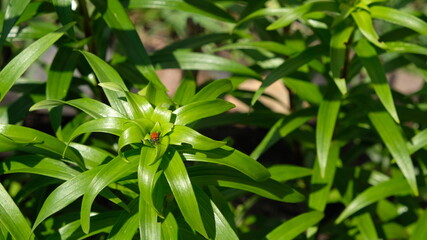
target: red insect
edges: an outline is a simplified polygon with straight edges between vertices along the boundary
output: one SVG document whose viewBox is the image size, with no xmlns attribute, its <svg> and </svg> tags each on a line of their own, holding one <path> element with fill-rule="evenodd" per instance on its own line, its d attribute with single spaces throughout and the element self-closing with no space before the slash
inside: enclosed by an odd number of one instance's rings
<svg viewBox="0 0 427 240">
<path fill-rule="evenodd" d="M 150 134 L 150 138 L 152 139 L 148 140 L 152 143 L 151 144 L 155 145 L 159 143 L 160 139 L 160 136 L 158 132 L 153 132 Z"/>
</svg>

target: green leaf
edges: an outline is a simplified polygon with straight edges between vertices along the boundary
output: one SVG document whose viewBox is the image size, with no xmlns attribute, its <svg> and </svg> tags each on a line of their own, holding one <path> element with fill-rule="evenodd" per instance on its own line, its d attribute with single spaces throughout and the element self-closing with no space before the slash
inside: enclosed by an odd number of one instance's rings
<svg viewBox="0 0 427 240">
<path fill-rule="evenodd" d="M 19 148 L 19 150 L 36 154 L 40 154 L 46 156 L 58 159 L 61 159 L 63 155 L 66 159 L 70 160 L 76 164 L 83 169 L 85 168 L 81 157 L 75 150 L 71 148 L 67 148 L 65 143 L 52 136 L 34 129 L 24 127 L 15 125 L 0 124 L 0 150 L 1 152 L 13 150 Z"/>
<path fill-rule="evenodd" d="M 416 17 L 413 15 L 404 11 L 391 8 L 382 6 L 373 6 L 370 8 L 370 12 L 373 18 L 377 18 L 380 19 L 409 28 L 423 35 L 427 36 L 427 23 L 421 19 Z"/>
<path fill-rule="evenodd" d="M 75 99 L 67 101 L 57 100 L 52 99 L 50 100 L 44 100 L 37 103 L 33 105 L 30 109 L 30 111 L 38 110 L 43 109 L 48 109 L 54 107 L 60 106 L 66 104 L 74 107 L 84 112 L 95 119 L 111 117 L 120 118 L 125 118 L 125 116 L 115 110 L 107 105 L 101 102 L 94 99 L 88 98 L 81 98 L 79 99 Z"/>
<path fill-rule="evenodd" d="M 96 197 L 105 187 L 114 182 L 122 177 L 126 176 L 131 173 L 136 171 L 138 161 L 134 158 L 127 159 L 130 161 L 125 161 L 119 156 L 118 156 L 106 164 L 102 165 L 102 167 L 93 178 L 90 182 L 85 190 L 84 196 L 82 202 L 81 213 L 80 211 L 81 216 L 80 219 L 82 228 L 85 233 L 88 233 L 90 228 L 90 218 L 91 208 L 92 204 Z"/>
<path fill-rule="evenodd" d="M 31 229 L 22 213 L 9 194 L 0 182 L 0 222 L 4 227 L 10 233 L 14 239 L 19 240 L 35 239 L 32 233 Z"/>
<path fill-rule="evenodd" d="M 268 170 L 261 164 L 245 154 L 237 150 L 227 146 L 224 146 L 219 149 L 208 151 L 186 150 L 182 152 L 185 160 L 190 161 L 208 162 L 227 166 L 235 169 L 241 172 L 256 181 L 263 181 L 269 178 L 270 174 Z"/>
<path fill-rule="evenodd" d="M 293 203 L 304 201 L 304 196 L 287 185 L 275 181 L 271 179 L 266 180 L 261 182 L 253 180 L 231 168 L 215 165 L 208 166 L 204 165 L 199 165 L 189 168 L 189 174 L 193 183 L 204 186 L 205 185 L 213 185 L 223 187 L 233 188 L 251 192 L 263 197 L 279 201 Z"/>
<path fill-rule="evenodd" d="M 231 60 L 210 54 L 200 53 L 181 51 L 176 51 L 171 55 L 167 55 L 157 56 L 152 59 L 153 64 L 159 64 L 163 69 L 168 68 L 179 68 L 183 70 L 199 70 L 222 71 L 229 72 L 234 74 L 239 75 L 260 79 L 260 75 L 253 70 L 241 64 Z"/>
<path fill-rule="evenodd" d="M 304 213 L 297 216 L 283 223 L 274 229 L 274 230 L 267 234 L 266 238 L 273 240 L 285 240 L 289 239 L 289 240 L 293 239 L 305 231 L 310 227 L 316 224 L 324 217 L 323 213 L 315 211 Z"/>
<path fill-rule="evenodd" d="M 418 45 L 405 42 L 385 42 L 388 51 L 391 52 L 407 53 L 411 53 L 418 54 L 427 55 L 427 48 Z"/>
<path fill-rule="evenodd" d="M 194 190 L 198 200 L 200 207 L 201 214 L 204 218 L 203 219 L 209 236 L 211 236 L 211 239 L 218 239 L 237 240 L 239 239 L 236 233 L 227 220 L 223 214 L 212 199 L 213 198 L 209 196 L 198 187 L 194 185 Z"/>
<path fill-rule="evenodd" d="M 228 44 L 215 49 L 213 50 L 218 51 L 228 50 L 243 49 L 252 49 L 260 51 L 264 51 L 266 50 L 275 53 L 281 54 L 287 56 L 291 55 L 296 52 L 294 51 L 296 50 L 291 47 L 286 45 L 271 41 L 259 41 L 255 42 L 240 42 Z"/>
<path fill-rule="evenodd" d="M 145 118 L 150 119 L 153 112 L 153 108 L 146 98 L 137 94 L 135 94 L 131 92 L 125 92 L 127 98 L 133 109 L 133 113 L 134 113 L 136 119 L 141 118 Z"/>
<path fill-rule="evenodd" d="M 84 172 L 69 180 L 65 182 L 58 187 L 47 197 L 42 206 L 35 221 L 32 230 L 36 229 L 39 224 L 50 216 L 64 208 L 70 204 L 83 195 L 86 190 L 94 176 L 100 171 L 102 167 L 100 166 Z"/>
<path fill-rule="evenodd" d="M 216 99 L 217 100 L 212 100 L 195 102 L 185 105 L 177 109 L 173 112 L 176 116 L 175 125 L 185 125 L 193 122 L 200 119 L 220 114 L 229 110 L 235 107 L 235 105 L 224 100 Z"/>
<path fill-rule="evenodd" d="M 78 136 L 85 133 L 100 132 L 112 134 L 118 136 L 125 130 L 126 130 L 130 123 L 130 121 L 126 119 L 120 118 L 98 118 L 100 119 L 95 119 L 84 123 L 80 125 L 80 126 L 76 128 L 71 136 L 69 141 L 71 141 Z"/>
<path fill-rule="evenodd" d="M 213 18 L 218 20 L 232 23 L 235 22 L 234 18 L 227 13 L 227 12 L 220 8 L 215 4 L 211 2 L 204 0 L 129 0 L 129 8 L 158 8 L 176 10 L 197 14 L 207 17 Z"/>
<path fill-rule="evenodd" d="M 391 91 L 382 65 L 375 50 L 367 41 L 362 39 L 358 43 L 355 48 L 355 50 L 363 65 L 366 69 L 369 75 L 375 91 L 384 106 L 396 122 L 399 123 L 399 118 L 396 111 Z"/>
<path fill-rule="evenodd" d="M 321 103 L 319 107 L 317 119 L 316 130 L 316 149 L 320 171 L 321 178 L 325 177 L 326 167 L 327 165 L 329 152 L 335 126 L 341 104 L 341 95 L 337 88 L 335 84 L 329 84 L 328 90 L 325 97 Z"/>
<path fill-rule="evenodd" d="M 348 52 L 347 51 L 347 46 L 349 43 L 350 39 L 355 27 L 342 24 L 339 24 L 332 33 L 330 44 L 330 52 L 331 62 L 330 64 L 331 68 L 332 76 L 338 88 L 343 95 L 347 93 L 347 88 L 345 78 L 344 73 L 345 75 L 344 68 Z"/>
<path fill-rule="evenodd" d="M 284 118 L 279 119 L 270 129 L 266 135 L 261 142 L 251 154 L 250 157 L 255 158 L 253 159 L 258 159 L 260 155 L 266 151 L 272 146 L 280 140 L 312 118 L 314 117 L 314 108 L 305 109 L 293 112 L 292 114 Z"/>
<path fill-rule="evenodd" d="M 4 15 L 4 19 L 1 26 L 3 27 L 1 36 L 0 41 L 0 48 L 2 48 L 5 41 L 10 31 L 20 16 L 24 11 L 27 5 L 29 4 L 30 0 L 10 0 L 7 5 L 7 7 Z M 1 102 L 1 97 L 0 100 Z"/>
<path fill-rule="evenodd" d="M 418 219 L 411 235 L 410 240 L 421 240 L 426 238 L 427 236 L 427 230 L 425 226 L 426 226 L 427 222 L 427 210 L 424 210 L 422 214 Z"/>
<path fill-rule="evenodd" d="M 379 37 L 375 30 L 373 25 L 372 20 L 370 13 L 365 10 L 361 9 L 352 12 L 351 14 L 353 18 L 356 23 L 358 28 L 363 35 L 372 43 L 381 48 L 386 48 L 385 44 L 383 42 L 379 42 Z"/>
<path fill-rule="evenodd" d="M 281 65 L 277 68 L 272 71 L 262 83 L 261 87 L 256 91 L 251 101 L 251 105 L 254 105 L 257 100 L 262 94 L 268 86 L 269 86 L 279 79 L 295 71 L 302 66 L 308 63 L 317 57 L 325 53 L 327 48 L 324 46 L 319 45 L 308 48 L 296 56 L 292 57 L 288 59 Z"/>
<path fill-rule="evenodd" d="M 370 214 L 370 213 L 367 212 L 355 217 L 355 220 L 358 228 L 361 234 L 364 238 L 365 239 L 379 239 L 375 227 L 375 225 Z"/>
<path fill-rule="evenodd" d="M 267 16 L 278 16 L 291 15 L 294 10 L 294 8 L 262 8 L 258 10 L 253 12 L 242 19 L 236 24 L 235 28 L 250 20 L 258 17 Z"/>
<path fill-rule="evenodd" d="M 340 147 L 338 143 L 332 143 L 326 164 L 324 172 L 324 176 L 322 176 L 319 162 L 316 160 L 311 181 L 311 185 L 312 187 L 310 192 L 308 205 L 310 209 L 319 211 L 324 212 L 329 198 L 330 192 L 335 176 L 336 166 L 339 161 Z"/>
<path fill-rule="evenodd" d="M 35 155 L 22 155 L 18 156 L 12 156 L 1 162 L 1 167 L 0 174 L 21 173 L 28 173 L 42 175 L 64 180 L 68 180 L 72 178 L 80 173 L 69 166 L 65 163 L 61 161 L 49 158 L 39 156 Z"/>
<path fill-rule="evenodd" d="M 95 5 L 96 9 L 102 13 L 104 19 L 107 24 L 115 34 L 131 62 L 135 64 L 138 71 L 147 79 L 154 84 L 157 89 L 165 91 L 165 87 L 156 74 L 145 49 L 134 26 L 127 13 L 119 0 L 90 0 Z"/>
<path fill-rule="evenodd" d="M 162 162 L 162 168 L 164 169 L 164 173 L 177 203 L 180 210 L 186 221 L 191 227 L 202 235 L 206 238 L 208 238 L 206 230 L 203 223 L 202 217 L 198 203 L 189 177 L 184 164 L 183 163 L 179 153 L 171 148 L 170 150 L 165 153 L 165 157 Z"/>
<path fill-rule="evenodd" d="M 305 100 L 315 105 L 319 105 L 320 103 L 323 99 L 322 93 L 319 86 L 309 81 L 305 80 L 287 77 L 286 76 L 283 80 L 284 84 L 296 94 L 301 100 Z"/>
<path fill-rule="evenodd" d="M 0 102 L 2 101 L 6 94 L 12 86 L 37 58 L 38 58 L 52 45 L 61 37 L 64 35 L 65 31 L 71 27 L 74 23 L 65 26 L 59 29 L 44 36 L 38 40 L 33 43 L 22 51 L 15 57 L 1 70 L 0 75 Z"/>
<path fill-rule="evenodd" d="M 59 48 L 59 49 L 53 61 L 48 74 L 48 78 L 46 84 L 46 99 L 63 99 L 66 97 L 73 75 L 74 70 L 76 65 L 79 58 L 79 54 L 71 49 L 62 47 L 64 48 Z"/>
<path fill-rule="evenodd" d="M 52 2 L 58 15 L 58 17 L 62 25 L 65 25 L 73 21 L 73 15 L 72 4 L 72 0 L 52 0 Z M 68 32 L 73 39 L 75 38 L 75 35 L 73 29 L 70 29 Z"/>
<path fill-rule="evenodd" d="M 296 8 L 292 9 L 289 14 L 286 14 L 271 24 L 267 27 L 267 30 L 276 30 L 276 29 L 285 27 L 299 18 L 300 18 L 306 14 L 316 12 L 329 12 L 327 11 L 334 12 L 339 12 L 338 7 L 336 2 L 332 1 L 312 1 L 314 2 L 310 2 L 303 4 L 303 5 Z"/>
<path fill-rule="evenodd" d="M 218 80 L 215 80 L 210 83 L 206 86 L 201 89 L 191 100 L 191 102 L 214 100 L 219 97 L 219 96 L 232 90 L 233 86 L 230 80 L 226 79 L 222 79 Z"/>
<path fill-rule="evenodd" d="M 309 168 L 301 167 L 293 165 L 282 164 L 278 164 L 270 167 L 268 169 L 271 174 L 271 179 L 272 179 L 279 182 L 285 182 L 289 180 L 297 179 L 312 175 L 313 174 L 313 170 Z"/>
<path fill-rule="evenodd" d="M 175 125 L 172 134 L 170 134 L 170 144 L 176 145 L 189 144 L 191 145 L 193 149 L 202 150 L 210 150 L 218 148 L 226 144 L 226 142 L 221 141 L 217 141 L 207 137 L 188 127 L 180 125 Z"/>
<path fill-rule="evenodd" d="M 160 165 L 161 161 L 156 161 L 157 155 L 156 149 L 151 147 L 142 147 L 140 157 L 138 168 L 138 183 L 140 195 L 146 203 L 141 203 L 142 200 L 140 200 L 140 204 L 143 204 L 148 211 L 155 210 L 155 206 L 152 195 L 156 181 L 156 174 Z"/>
<path fill-rule="evenodd" d="M 59 239 L 79 239 L 90 238 L 100 233 L 108 232 L 112 229 L 112 225 L 120 214 L 120 211 L 109 211 L 111 212 L 101 213 L 90 218 L 92 219 L 93 225 L 92 231 L 89 233 L 84 233 L 80 227 L 80 220 L 73 221 L 60 228 L 58 232 L 60 236 Z"/>
<path fill-rule="evenodd" d="M 95 55 L 89 52 L 81 51 L 81 52 L 88 62 L 93 70 L 97 78 L 100 83 L 107 83 L 112 82 L 118 85 L 122 89 L 127 91 L 127 88 L 122 79 L 115 69 L 101 59 Z M 127 102 L 120 100 L 125 97 L 124 93 L 110 90 L 104 88 L 104 91 L 111 106 L 122 114 L 128 117 L 128 113 L 132 113 L 132 110 Z"/>
<path fill-rule="evenodd" d="M 357 196 L 345 209 L 339 216 L 334 223 L 338 224 L 353 214 L 365 207 L 382 199 L 389 197 L 389 196 L 406 195 L 410 193 L 411 189 L 405 179 L 401 178 L 394 178 L 390 180 L 371 187 L 367 189 Z"/>
<path fill-rule="evenodd" d="M 184 77 L 183 77 L 179 86 L 174 96 L 173 100 L 180 105 L 184 105 L 189 103 L 193 97 L 195 93 L 196 89 L 196 81 L 193 76 L 191 72 L 187 71 L 186 70 Z"/>
<path fill-rule="evenodd" d="M 158 216 L 156 211 L 155 210 L 151 205 L 146 202 L 142 196 L 140 196 L 139 205 L 139 223 L 140 235 L 140 239 L 146 239 L 161 240 L 161 225 L 157 220 Z"/>
<path fill-rule="evenodd" d="M 398 126 L 385 111 L 372 110 L 368 114 L 368 116 L 387 148 L 396 161 L 397 164 L 408 182 L 410 187 L 415 195 L 418 195 L 418 189 L 416 181 L 416 176 L 415 171 L 409 151 L 407 147 L 406 142 L 402 134 L 402 130 Z"/>
<path fill-rule="evenodd" d="M 130 212 L 123 211 L 121 215 L 116 220 L 116 222 L 111 230 L 109 234 L 108 239 L 115 240 L 132 240 L 138 228 L 139 223 L 138 204 L 138 199 L 135 199 L 129 204 Z"/>
</svg>

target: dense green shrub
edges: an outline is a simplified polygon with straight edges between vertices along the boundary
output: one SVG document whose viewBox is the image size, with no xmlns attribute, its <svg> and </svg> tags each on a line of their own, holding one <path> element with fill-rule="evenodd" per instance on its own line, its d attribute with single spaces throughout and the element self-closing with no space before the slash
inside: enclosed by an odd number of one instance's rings
<svg viewBox="0 0 427 240">
<path fill-rule="evenodd" d="M 189 0 L 51 0 L 10 0 L 1 2 L 0 77 L 0 152 L 4 153 L 0 163 L 0 239 L 188 239 L 427 239 L 426 185 L 427 165 L 427 123 L 425 79 L 427 71 L 427 8 L 423 1 L 343 0 L 306 1 L 264 0 L 251 1 Z M 238 149 L 248 143 L 227 138 L 229 127 L 238 125 L 266 129 L 257 146 Z M 177 68 L 183 73 L 177 91 L 165 87 L 155 70 Z M 409 93 L 400 91 L 390 80 L 402 73 L 407 77 L 402 81 L 423 78 L 421 86 Z M 225 95 L 251 107 L 249 112 L 228 112 L 235 105 L 223 99 Z M 289 96 L 270 94 L 266 89 L 273 85 L 289 89 Z M 225 78 L 208 75 L 208 83 L 196 84 L 205 71 L 220 72 Z M 275 112 L 264 100 L 280 102 L 284 98 L 283 112 Z M 248 79 L 259 81 L 254 92 L 242 87 Z M 215 129 L 224 139 L 208 138 L 206 129 Z M 164 47 L 157 49 L 146 39 L 160 39 Z M 255 132 L 247 132 L 246 139 L 257 139 Z M 274 156 L 274 161 L 264 156 Z"/>
</svg>

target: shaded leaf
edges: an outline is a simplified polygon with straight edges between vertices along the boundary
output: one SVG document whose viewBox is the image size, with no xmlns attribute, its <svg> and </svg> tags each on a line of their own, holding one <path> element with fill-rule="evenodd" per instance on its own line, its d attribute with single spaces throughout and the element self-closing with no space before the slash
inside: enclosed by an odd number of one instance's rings
<svg viewBox="0 0 427 240">
<path fill-rule="evenodd" d="M 31 229 L 22 213 L 9 194 L 0 182 L 0 222 L 5 228 L 11 234 L 13 238 L 19 240 L 34 239 L 34 235 L 32 233 Z"/>
<path fill-rule="evenodd" d="M 361 61 L 363 65 L 366 69 L 369 75 L 375 91 L 384 106 L 396 122 L 399 123 L 399 119 L 396 111 L 391 92 L 384 70 L 381 63 L 375 50 L 367 41 L 362 39 L 358 43 L 355 48 L 355 50 Z"/>
<path fill-rule="evenodd" d="M 335 222 L 338 224 L 348 217 L 365 207 L 382 199 L 386 198 L 390 196 L 402 195 L 406 195 L 410 193 L 411 189 L 405 179 L 401 178 L 395 178 L 390 180 L 371 187 L 367 189 L 357 196 L 345 209 L 338 217 Z"/>
<path fill-rule="evenodd" d="M 1 70 L 0 75 L 0 101 L 2 100 L 15 82 L 29 67 L 34 61 L 38 58 L 66 32 L 73 24 L 73 23 L 65 26 L 59 29 L 44 36 L 33 43 L 22 51 L 15 57 Z"/>
<path fill-rule="evenodd" d="M 285 222 L 274 229 L 274 230 L 267 234 L 266 238 L 273 240 L 280 240 L 293 239 L 313 225 L 316 224 L 323 218 L 324 214 L 316 211 L 311 212 L 303 213 Z"/>
<path fill-rule="evenodd" d="M 176 116 L 175 125 L 185 125 L 193 122 L 200 119 L 216 115 L 227 111 L 235 107 L 235 105 L 224 100 L 216 99 L 217 100 L 212 100 L 195 102 L 185 105 L 177 109 L 173 112 Z"/>
</svg>

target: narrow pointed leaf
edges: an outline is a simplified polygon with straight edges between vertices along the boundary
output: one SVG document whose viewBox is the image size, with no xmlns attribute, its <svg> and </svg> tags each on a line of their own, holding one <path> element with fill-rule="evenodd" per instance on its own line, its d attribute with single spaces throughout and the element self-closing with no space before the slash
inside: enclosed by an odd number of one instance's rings
<svg viewBox="0 0 427 240">
<path fill-rule="evenodd" d="M 32 111 L 42 109 L 46 109 L 59 106 L 66 104 L 74 107 L 84 112 L 90 116 L 96 119 L 104 117 L 109 117 L 124 118 L 125 116 L 115 110 L 107 105 L 99 101 L 89 98 L 81 98 L 79 99 L 75 99 L 67 101 L 57 100 L 52 99 L 50 100 L 44 100 L 37 103 L 33 105 L 29 110 Z"/>
<path fill-rule="evenodd" d="M 38 58 L 66 32 L 73 24 L 69 24 L 59 29 L 44 36 L 30 45 L 21 52 L 15 57 L 1 70 L 0 75 L 0 103 L 12 86 L 37 58 Z"/>
<path fill-rule="evenodd" d="M 112 134 L 118 136 L 131 125 L 129 125 L 129 120 L 121 118 L 98 118 L 100 119 L 95 119 L 84 123 L 77 128 L 73 133 L 70 138 L 70 141 L 77 137 L 78 136 L 85 133 L 100 132 Z"/>
<path fill-rule="evenodd" d="M 100 171 L 101 167 L 97 167 L 87 171 L 65 182 L 58 187 L 47 197 L 42 206 L 40 210 L 33 226 L 33 230 L 43 221 L 50 216 L 64 208 L 73 202 L 78 198 L 83 195 L 90 183 L 93 177 Z"/>
<path fill-rule="evenodd" d="M 193 76 L 191 72 L 186 71 L 184 77 L 183 77 L 179 86 L 174 96 L 173 100 L 180 105 L 184 105 L 189 103 L 193 97 L 196 91 L 196 81 Z"/>
<path fill-rule="evenodd" d="M 73 15 L 72 4 L 72 0 L 52 0 L 52 2 L 58 15 L 58 17 L 62 25 L 65 25 L 73 21 Z M 68 32 L 72 38 L 75 38 L 75 35 L 73 29 L 70 29 Z"/>
<path fill-rule="evenodd" d="M 339 161 L 340 147 L 338 143 L 333 143 L 331 147 L 330 152 L 328 156 L 328 160 L 326 163 L 324 176 L 322 176 L 319 162 L 317 160 L 313 170 L 313 174 L 311 180 L 312 191 L 310 192 L 308 204 L 309 208 L 315 210 L 319 211 L 324 212 L 326 205 L 327 205 L 330 192 L 334 179 L 337 166 L 337 162 Z"/>
<path fill-rule="evenodd" d="M 389 197 L 389 196 L 406 195 L 410 193 L 411 189 L 405 179 L 401 178 L 395 178 L 390 180 L 371 187 L 367 189 L 357 196 L 345 209 L 339 216 L 335 222 L 338 224 L 348 217 L 365 207 L 382 199 Z"/>
<path fill-rule="evenodd" d="M 272 179 L 279 182 L 285 182 L 289 180 L 297 179 L 312 175 L 313 174 L 313 170 L 312 169 L 298 166 L 285 164 L 278 164 L 270 167 L 268 169 L 271 174 L 271 179 Z"/>
<path fill-rule="evenodd" d="M 46 99 L 59 99 L 61 100 L 65 98 L 67 94 L 73 75 L 75 67 L 79 58 L 79 54 L 71 49 L 63 47 L 59 49 L 55 57 L 49 70 L 48 77 L 46 85 Z"/>
<path fill-rule="evenodd" d="M 27 5 L 29 4 L 30 0 L 10 0 L 8 3 L 4 16 L 3 24 L 1 25 L 0 26 L 2 26 L 2 31 L 0 41 L 0 48 L 2 48 L 5 41 L 10 31 L 19 18 L 20 16 L 24 11 Z"/>
<path fill-rule="evenodd" d="M 89 52 L 81 51 L 81 52 L 88 62 L 93 70 L 97 78 L 100 83 L 105 83 L 112 82 L 120 86 L 123 90 L 127 90 L 127 88 L 119 74 L 111 66 L 95 55 Z M 106 89 L 104 90 L 110 104 L 115 110 L 119 111 L 122 115 L 127 115 L 127 113 L 132 113 L 131 109 L 128 103 L 119 99 L 126 96 L 123 93 Z"/>
<path fill-rule="evenodd" d="M 314 12 L 319 12 L 317 11 L 323 12 L 328 11 L 335 12 L 339 11 L 336 3 L 332 1 L 314 1 L 312 2 L 306 3 L 294 9 L 290 13 L 283 16 L 271 24 L 267 27 L 267 30 L 274 30 L 276 29 L 285 27 L 299 18 L 300 18 L 306 14 Z"/>
<path fill-rule="evenodd" d="M 361 234 L 364 238 L 365 239 L 379 239 L 375 227 L 375 225 L 370 214 L 371 213 L 366 212 L 368 213 L 363 213 L 362 215 L 355 217 L 355 220 L 358 228 Z"/>
<path fill-rule="evenodd" d="M 80 173 L 69 166 L 65 163 L 61 161 L 49 158 L 39 156 L 35 155 L 23 155 L 21 156 L 14 156 L 7 159 L 1 162 L 0 166 L 2 167 L 0 170 L 0 174 L 21 173 L 28 173 L 42 175 L 64 180 L 68 180 L 72 178 Z"/>
<path fill-rule="evenodd" d="M 339 24 L 335 29 L 332 34 L 330 45 L 330 52 L 331 60 L 330 67 L 331 65 L 332 76 L 338 88 L 343 95 L 347 93 L 347 88 L 344 74 L 344 68 L 347 56 L 347 46 L 349 43 L 351 34 L 353 33 L 354 27 L 350 26 L 346 26 L 343 24 Z"/>
<path fill-rule="evenodd" d="M 211 239 L 218 239 L 237 240 L 239 239 L 236 233 L 229 223 L 226 218 L 220 210 L 212 199 L 203 191 L 199 187 L 195 186 L 194 189 L 198 201 L 199 201 L 201 213 L 204 218 L 204 222 L 208 233 Z"/>
<path fill-rule="evenodd" d="M 134 236 L 137 231 L 139 223 L 138 204 L 138 199 L 135 199 L 129 204 L 130 212 L 123 211 L 123 213 L 116 220 L 116 222 L 110 232 L 108 236 L 108 239 L 115 240 L 131 240 L 135 237 Z"/>
<path fill-rule="evenodd" d="M 373 18 L 381 19 L 404 27 L 409 28 L 423 35 L 427 36 L 427 23 L 421 19 L 411 14 L 404 11 L 391 8 L 383 6 L 373 6 L 370 8 L 370 12 Z"/>
<path fill-rule="evenodd" d="M 316 149 L 320 171 L 321 177 L 325 177 L 326 168 L 332 139 L 336 121 L 338 117 L 339 110 L 341 105 L 340 92 L 334 84 L 330 84 L 327 92 L 325 97 L 321 103 L 319 107 L 317 118 L 316 131 Z"/>
<path fill-rule="evenodd" d="M 266 238 L 270 240 L 289 240 L 293 239 L 305 231 L 310 227 L 318 223 L 324 216 L 323 212 L 312 211 L 310 212 L 304 213 L 293 218 L 285 222 L 274 229 L 274 230 L 267 234 Z"/>
<path fill-rule="evenodd" d="M 289 186 L 270 179 L 260 182 L 255 181 L 240 173 L 233 169 L 222 166 L 212 165 L 214 166 L 204 166 L 200 165 L 189 168 L 189 174 L 193 183 L 198 184 L 202 186 L 207 185 L 213 185 L 222 187 L 233 188 L 251 192 L 263 197 L 275 200 L 277 201 L 293 203 L 304 201 L 304 196 Z"/>
<path fill-rule="evenodd" d="M 65 158 L 70 160 L 77 164 L 82 168 L 84 168 L 84 164 L 82 159 L 80 155 L 73 149 L 67 148 L 65 143 L 52 136 L 42 132 L 30 128 L 14 125 L 8 125 L 0 124 L 0 150 L 5 151 L 10 151 L 18 148 L 22 151 L 38 154 L 40 154 L 58 159 L 62 159 L 63 154 Z M 11 148 L 9 149 L 2 149 L 5 145 Z"/>
<path fill-rule="evenodd" d="M 202 235 L 206 238 L 208 237 L 203 222 L 203 218 L 201 214 L 199 206 L 189 177 L 185 167 L 179 154 L 179 153 L 174 150 L 170 150 L 164 154 L 168 161 L 166 163 L 165 158 L 162 162 L 164 170 L 164 173 L 180 210 L 183 215 L 185 220 L 191 227 Z"/>
<path fill-rule="evenodd" d="M 213 18 L 221 21 L 230 22 L 234 22 L 233 17 L 213 3 L 205 0 L 144 0 L 130 0 L 129 4 L 129 8 L 160 8 L 176 10 L 197 14 L 207 17 Z"/>
<path fill-rule="evenodd" d="M 278 121 L 271 127 L 269 131 L 266 135 L 261 142 L 251 154 L 250 157 L 255 158 L 253 159 L 258 159 L 260 155 L 266 151 L 277 142 L 299 127 L 312 118 L 313 118 L 315 113 L 313 107 L 308 109 L 304 109 L 299 111 L 296 111 L 287 117 L 283 118 Z"/>
<path fill-rule="evenodd" d="M 262 83 L 261 87 L 256 91 L 252 99 L 251 104 L 254 105 L 255 103 L 265 90 L 269 86 L 279 79 L 295 71 L 302 66 L 308 63 L 312 60 L 325 53 L 326 53 L 327 47 L 318 45 L 316 46 L 308 48 L 296 56 L 288 59 L 281 65 L 270 73 L 267 77 Z"/>
<path fill-rule="evenodd" d="M 116 0 L 92 0 L 91 2 L 95 5 L 96 9 L 103 14 L 103 18 L 107 24 L 112 29 L 130 60 L 135 64 L 139 72 L 147 79 L 154 84 L 156 88 L 165 91 L 165 87 L 158 77 L 151 63 L 147 53 L 132 22 L 120 1 Z"/>
<path fill-rule="evenodd" d="M 163 68 L 179 68 L 185 70 L 203 70 L 220 71 L 224 71 L 239 75 L 260 79 L 260 75 L 250 68 L 243 65 L 237 62 L 221 57 L 209 54 L 181 51 L 176 51 L 172 55 L 158 56 L 152 59 L 154 64 L 159 64 Z"/>
<path fill-rule="evenodd" d="M 396 161 L 397 164 L 408 182 L 410 187 L 415 195 L 418 195 L 418 190 L 415 171 L 405 139 L 400 128 L 393 120 L 388 113 L 374 107 L 371 102 L 363 101 L 364 107 L 368 107 L 369 110 L 368 115 L 369 118 L 384 143 L 389 151 Z"/>
<path fill-rule="evenodd" d="M 139 205 L 139 223 L 140 235 L 140 239 L 146 239 L 161 240 L 161 225 L 157 220 L 158 216 L 156 211 L 155 210 L 151 205 L 146 202 L 142 196 L 140 196 Z"/>
<path fill-rule="evenodd" d="M 374 28 L 372 21 L 371 15 L 365 10 L 360 9 L 357 11 L 352 12 L 352 16 L 357 25 L 358 28 L 365 37 L 372 43 L 381 48 L 386 48 L 385 44 L 383 42 L 379 42 L 379 37 Z"/>
<path fill-rule="evenodd" d="M 426 238 L 427 236 L 427 228 L 425 227 L 427 223 L 427 210 L 424 210 L 424 211 L 421 216 L 422 217 L 419 217 L 414 229 L 411 236 L 410 240 L 422 240 Z"/>
<path fill-rule="evenodd" d="M 176 116 L 175 125 L 185 125 L 200 119 L 220 114 L 229 110 L 235 107 L 235 105 L 223 100 L 218 99 L 214 100 L 204 101 L 195 102 L 191 103 L 177 109 L 173 112 Z"/>
<path fill-rule="evenodd" d="M 172 133 L 170 136 L 170 144 L 178 145 L 185 144 L 189 144 L 191 145 L 193 149 L 204 150 L 210 150 L 218 148 L 224 145 L 225 145 L 226 142 L 214 140 L 207 137 L 188 127 L 180 125 L 175 125 Z"/>
<path fill-rule="evenodd" d="M 226 79 L 222 79 L 220 80 L 216 80 L 210 83 L 206 86 L 201 89 L 191 100 L 191 102 L 214 100 L 219 97 L 219 96 L 232 90 L 233 86 L 230 80 Z"/>
<path fill-rule="evenodd" d="M 138 161 L 134 158 L 127 159 L 130 161 L 125 161 L 119 156 L 103 166 L 90 182 L 88 186 L 85 190 L 85 193 L 82 201 L 81 214 L 80 221 L 81 219 L 81 225 L 84 232 L 88 233 L 90 229 L 90 218 L 91 208 L 92 204 L 96 197 L 105 187 L 119 179 L 133 172 L 136 172 L 137 168 Z"/>
<path fill-rule="evenodd" d="M 7 230 L 11 234 L 14 239 L 21 240 L 30 239 L 34 239 L 34 235 L 32 233 L 31 229 L 22 213 L 9 194 L 0 182 L 0 222 Z"/>
<path fill-rule="evenodd" d="M 193 151 L 187 150 L 182 153 L 186 161 L 196 161 L 213 163 L 227 166 L 235 169 L 251 178 L 256 181 L 263 181 L 269 178 L 270 174 L 268 170 L 261 164 L 245 154 L 237 150 L 227 146 L 224 146 L 219 149 L 208 151 Z"/>
<path fill-rule="evenodd" d="M 140 199 L 140 204 L 144 205 L 144 208 L 148 211 L 155 209 L 155 205 L 153 199 L 153 195 L 152 197 L 154 187 L 156 180 L 156 174 L 160 165 L 160 161 L 156 161 L 157 153 L 155 148 L 147 147 L 142 147 L 141 150 L 140 159 L 138 167 L 138 184 L 141 198 L 146 202 L 142 204 Z"/>
<path fill-rule="evenodd" d="M 385 72 L 383 67 L 374 48 L 365 40 L 361 39 L 358 43 L 355 50 L 361 61 L 363 65 L 366 69 L 369 75 L 373 85 L 374 89 L 378 96 L 380 100 L 389 113 L 398 124 L 399 120 L 396 110 L 391 92 L 390 87 L 386 78 Z"/>
</svg>

